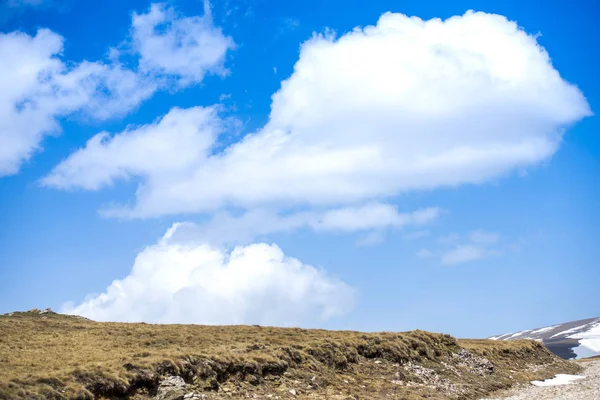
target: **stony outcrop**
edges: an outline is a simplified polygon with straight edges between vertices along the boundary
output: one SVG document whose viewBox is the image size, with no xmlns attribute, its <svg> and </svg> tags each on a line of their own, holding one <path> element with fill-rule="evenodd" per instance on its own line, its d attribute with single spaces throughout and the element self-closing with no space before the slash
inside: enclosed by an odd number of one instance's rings
<svg viewBox="0 0 600 400">
<path fill-rule="evenodd" d="M 186 394 L 186 389 L 185 391 L 186 384 L 182 377 L 176 376 L 169 376 L 162 380 L 159 384 L 156 397 L 156 400 L 183 400 Z"/>
</svg>

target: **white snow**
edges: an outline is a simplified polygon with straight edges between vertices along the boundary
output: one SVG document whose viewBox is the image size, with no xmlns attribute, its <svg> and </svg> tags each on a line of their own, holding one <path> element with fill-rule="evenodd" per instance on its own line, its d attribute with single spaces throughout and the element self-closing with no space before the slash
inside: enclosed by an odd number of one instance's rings
<svg viewBox="0 0 600 400">
<path fill-rule="evenodd" d="M 514 333 L 511 332 L 511 333 L 504 334 L 497 337 L 497 339 L 501 339 L 503 340 L 510 336 L 514 334 Z"/>
<path fill-rule="evenodd" d="M 555 326 L 551 326 L 538 329 L 531 332 L 532 335 L 546 332 L 550 331 L 560 326 L 561 325 L 553 325 Z"/>
<path fill-rule="evenodd" d="M 494 336 L 489 338 L 491 340 L 508 340 L 516 338 L 523 339 L 527 339 L 536 340 L 533 335 L 546 332 L 556 328 L 561 325 L 555 325 L 553 326 L 546 327 L 535 330 L 527 330 L 516 332 L 503 334 L 498 336 Z"/>
<path fill-rule="evenodd" d="M 579 339 L 579 346 L 572 348 L 578 358 L 583 358 L 595 356 L 600 355 L 600 321 L 594 323 L 590 328 L 583 332 L 580 332 L 573 335 L 568 336 L 568 338 Z"/>
<path fill-rule="evenodd" d="M 526 333 L 530 332 L 530 330 L 525 330 L 520 332 L 514 333 L 511 337 L 510 335 L 509 339 L 512 338 L 522 335 Z"/>
<path fill-rule="evenodd" d="M 583 330 L 588 324 L 584 324 L 564 331 L 558 332 L 558 333 L 551 336 L 551 338 L 571 333 L 574 333 Z"/>
<path fill-rule="evenodd" d="M 570 346 L 575 354 L 574 358 L 578 359 L 596 356 L 600 355 L 600 318 L 590 320 L 586 323 L 567 329 L 565 325 L 572 325 L 573 323 L 555 325 L 531 330 L 527 330 L 490 337 L 491 340 L 505 340 L 528 339 L 536 340 L 542 342 L 548 338 L 559 338 L 577 339 L 573 347 Z M 563 329 L 557 333 L 553 332 Z"/>
<path fill-rule="evenodd" d="M 600 339 L 583 339 L 579 341 L 579 346 L 572 348 L 573 351 L 576 355 L 576 359 L 586 358 L 600 355 Z"/>
<path fill-rule="evenodd" d="M 512 333 L 508 333 L 493 337 L 488 338 L 491 340 L 504 340 L 509 336 L 513 335 L 514 333 L 510 332 Z"/>
<path fill-rule="evenodd" d="M 585 378 L 585 376 L 579 375 L 557 374 L 554 378 L 543 381 L 532 381 L 531 384 L 538 386 L 551 386 L 566 385 L 570 384 L 574 381 Z"/>
<path fill-rule="evenodd" d="M 593 339 L 600 338 L 600 322 L 595 322 L 588 330 L 569 336 L 568 337 L 568 338 L 579 339 Z"/>
</svg>

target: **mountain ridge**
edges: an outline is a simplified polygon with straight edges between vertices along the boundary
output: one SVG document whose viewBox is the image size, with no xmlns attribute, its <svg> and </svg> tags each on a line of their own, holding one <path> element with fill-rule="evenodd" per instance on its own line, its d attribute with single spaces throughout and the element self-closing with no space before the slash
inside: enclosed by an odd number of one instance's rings
<svg viewBox="0 0 600 400">
<path fill-rule="evenodd" d="M 567 359 L 578 359 L 600 356 L 600 317 L 579 320 L 516 332 L 502 334 L 490 337 L 488 339 L 499 341 L 512 341 L 524 339 L 535 340 L 543 343 L 552 352 L 562 358 Z"/>
</svg>

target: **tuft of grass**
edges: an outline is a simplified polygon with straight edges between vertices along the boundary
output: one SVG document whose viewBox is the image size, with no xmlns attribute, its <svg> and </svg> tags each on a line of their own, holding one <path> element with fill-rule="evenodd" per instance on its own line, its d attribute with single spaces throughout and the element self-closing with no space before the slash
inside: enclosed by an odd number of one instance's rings
<svg viewBox="0 0 600 400">
<path fill-rule="evenodd" d="M 551 377 L 558 372 L 576 373 L 579 366 L 556 357 L 539 343 L 531 341 L 458 340 L 448 335 L 422 331 L 369 333 L 252 326 L 218 326 L 99 323 L 77 317 L 35 311 L 0 316 L 0 399 L 148 399 L 155 395 L 161 380 L 168 375 L 182 376 L 188 392 L 209 393 L 210 399 L 258 397 L 356 399 L 396 398 L 401 399 L 475 399 L 520 382 Z"/>
</svg>

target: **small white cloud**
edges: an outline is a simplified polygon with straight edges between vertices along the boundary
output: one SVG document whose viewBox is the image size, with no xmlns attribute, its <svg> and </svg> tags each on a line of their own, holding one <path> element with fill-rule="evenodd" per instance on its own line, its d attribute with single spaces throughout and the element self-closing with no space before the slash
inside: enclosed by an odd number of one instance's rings
<svg viewBox="0 0 600 400">
<path fill-rule="evenodd" d="M 294 326 L 314 326 L 326 320 L 346 314 L 352 308 L 354 300 L 354 290 L 342 281 L 332 278 L 324 271 L 303 263 L 297 259 L 285 256 L 280 248 L 275 245 L 260 243 L 237 247 L 231 251 L 209 245 L 190 237 L 182 241 L 178 231 L 182 228 L 191 228 L 193 223 L 175 224 L 157 244 L 146 248 L 137 257 L 129 275 L 123 279 L 114 281 L 103 294 L 92 296 L 79 305 L 64 305 L 62 312 L 81 315 L 99 321 L 139 321 L 163 323 L 242 324 L 252 324 Z"/>
<path fill-rule="evenodd" d="M 133 47 L 140 57 L 139 64 L 140 71 L 156 76 L 167 76 L 176 79 L 179 86 L 185 86 L 200 82 L 207 73 L 224 75 L 228 72 L 224 66 L 225 54 L 235 46 L 232 39 L 224 35 L 220 29 L 214 26 L 208 3 L 205 3 L 205 15 L 199 16 L 186 17 L 177 15 L 174 9 L 162 4 L 152 4 L 148 13 L 142 14 L 133 13 L 132 30 Z"/>
<path fill-rule="evenodd" d="M 382 228 L 390 226 L 400 227 L 408 225 L 413 225 L 417 226 L 430 223 L 438 218 L 441 213 L 440 209 L 436 207 L 419 210 L 412 213 L 399 214 L 394 205 L 378 203 L 371 203 L 364 206 L 358 207 L 350 207 L 328 211 L 312 224 L 316 230 L 325 230 L 358 231 L 360 230 Z"/>
<path fill-rule="evenodd" d="M 476 260 L 484 257 L 487 252 L 485 248 L 475 245 L 461 245 L 456 247 L 442 255 L 441 260 L 442 264 L 447 265 L 452 265 Z"/>
<path fill-rule="evenodd" d="M 440 260 L 443 265 L 455 265 L 460 263 L 464 263 L 490 257 L 501 253 L 497 246 L 501 238 L 499 234 L 482 230 L 475 230 L 468 235 L 463 241 L 463 243 L 459 243 L 461 240 L 461 236 L 456 234 L 450 235 L 438 241 L 446 245 L 454 245 L 450 249 L 441 252 Z"/>
</svg>

